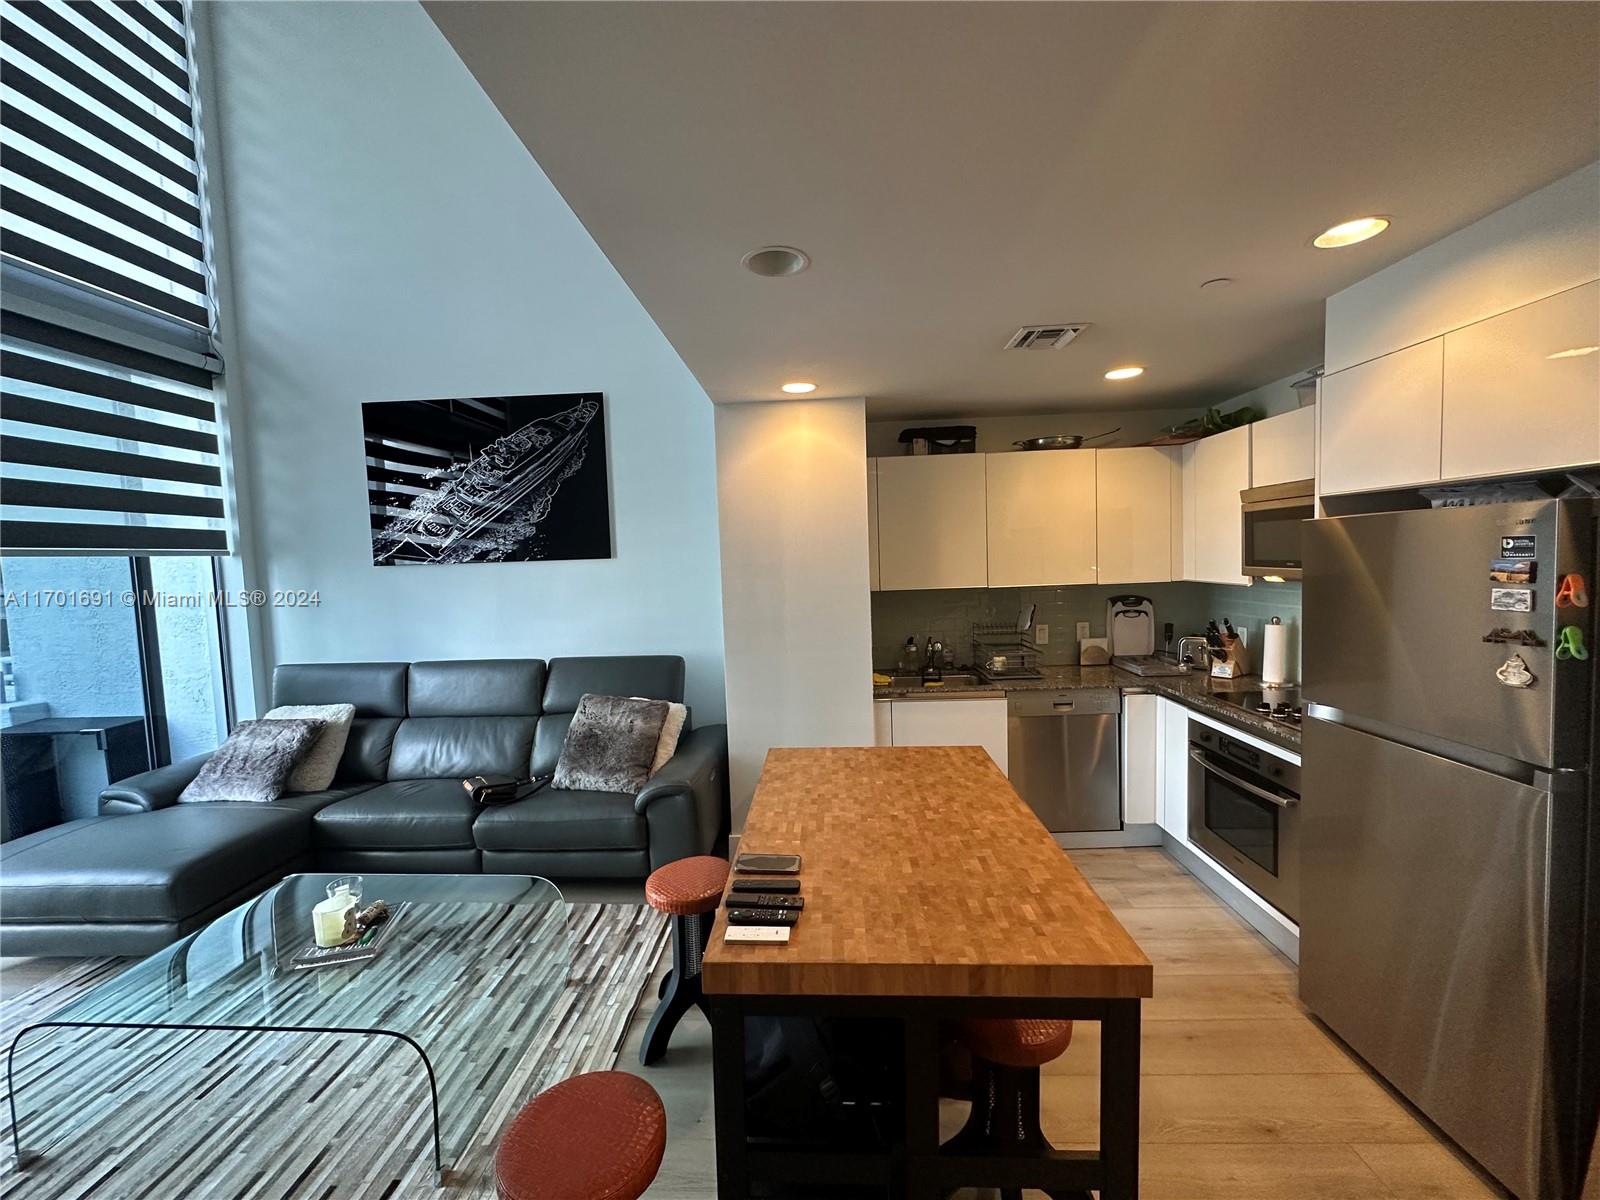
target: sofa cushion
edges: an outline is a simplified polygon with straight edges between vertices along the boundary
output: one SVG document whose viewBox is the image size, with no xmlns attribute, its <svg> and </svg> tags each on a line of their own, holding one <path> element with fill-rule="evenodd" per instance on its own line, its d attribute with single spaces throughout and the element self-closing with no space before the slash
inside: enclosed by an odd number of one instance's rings
<svg viewBox="0 0 1600 1200">
<path fill-rule="evenodd" d="M 284 705 L 273 708 L 263 715 L 262 720 L 310 719 L 324 722 L 321 731 L 293 768 L 286 785 L 288 791 L 307 793 L 321 791 L 331 786 L 342 758 L 354 716 L 354 704 L 344 703 L 321 705 Z"/>
<path fill-rule="evenodd" d="M 407 688 L 407 716 L 419 717 L 538 716 L 545 682 L 545 662 L 537 659 L 418 661 L 410 667 Z"/>
<path fill-rule="evenodd" d="M 519 851 L 565 850 L 642 850 L 648 846 L 647 821 L 635 811 L 635 797 L 622 793 L 564 790 L 546 787 L 526 799 L 508 804 L 483 807 L 472 829 L 477 845 L 484 850 Z"/>
<path fill-rule="evenodd" d="M 308 817 L 333 803 L 370 789 L 374 786 L 371 782 L 341 786 L 305 793 L 286 793 L 270 803 L 270 807 L 303 813 Z"/>
<path fill-rule="evenodd" d="M 454 778 L 458 781 L 473 774 L 495 774 L 525 778 L 538 718 L 531 716 L 486 716 L 482 717 L 411 717 L 401 722 L 395 734 L 388 770 L 388 780 Z"/>
<path fill-rule="evenodd" d="M 310 824 L 304 813 L 269 803 L 215 803 L 169 807 L 151 812 L 77 820 L 0 845 L 0 909 L 8 923 L 180 921 L 235 893 L 243 881 L 256 879 L 295 862 L 308 851 Z"/>
<path fill-rule="evenodd" d="M 241 721 L 178 796 L 178 804 L 242 801 L 259 803 L 272 801 L 285 792 L 289 775 L 325 727 L 323 721 L 299 719 Z"/>
<path fill-rule="evenodd" d="M 682 702 L 684 687 L 684 660 L 677 656 L 638 656 L 561 657 L 549 661 L 544 693 L 543 713 L 574 713 L 585 694 L 647 697 L 651 699 Z"/>
<path fill-rule="evenodd" d="M 552 782 L 558 788 L 636 794 L 647 781 L 669 705 L 664 701 L 586 694 L 569 726 Z"/>
<path fill-rule="evenodd" d="M 394 740 L 401 723 L 401 718 L 365 718 L 357 716 L 353 722 L 334 781 L 336 786 L 365 782 L 381 782 L 387 779 Z"/>
<path fill-rule="evenodd" d="M 435 849 L 474 848 L 472 826 L 478 807 L 457 778 L 396 780 L 373 787 L 319 809 L 313 820 L 313 841 L 318 848 L 347 849 Z"/>
</svg>

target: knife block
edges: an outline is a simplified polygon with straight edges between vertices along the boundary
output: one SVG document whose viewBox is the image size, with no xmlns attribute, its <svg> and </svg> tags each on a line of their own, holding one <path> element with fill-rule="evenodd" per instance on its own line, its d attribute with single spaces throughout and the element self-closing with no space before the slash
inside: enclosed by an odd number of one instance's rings
<svg viewBox="0 0 1600 1200">
<path fill-rule="evenodd" d="M 1251 665 L 1248 648 L 1240 637 L 1223 637 L 1224 657 L 1216 658 L 1214 650 L 1210 671 L 1211 676 L 1217 678 L 1240 678 L 1249 674 Z"/>
</svg>

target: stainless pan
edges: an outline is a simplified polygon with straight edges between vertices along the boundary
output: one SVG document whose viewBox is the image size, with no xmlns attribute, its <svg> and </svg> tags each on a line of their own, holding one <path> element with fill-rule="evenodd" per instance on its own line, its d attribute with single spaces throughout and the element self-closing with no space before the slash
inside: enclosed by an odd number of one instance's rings
<svg viewBox="0 0 1600 1200">
<path fill-rule="evenodd" d="M 1120 426 L 1104 433 L 1087 437 L 1080 435 L 1056 435 L 1029 438 L 1015 441 L 1013 445 L 1024 451 L 1047 450 L 1060 450 L 1080 448 L 1085 441 L 1092 441 L 1109 436 L 1120 431 Z"/>
</svg>

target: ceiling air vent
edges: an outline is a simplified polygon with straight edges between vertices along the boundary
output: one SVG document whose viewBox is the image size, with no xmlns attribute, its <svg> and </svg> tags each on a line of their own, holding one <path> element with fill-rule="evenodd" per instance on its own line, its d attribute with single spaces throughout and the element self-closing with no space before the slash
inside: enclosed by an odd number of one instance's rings
<svg viewBox="0 0 1600 1200">
<path fill-rule="evenodd" d="M 1069 344 L 1088 327 L 1088 323 L 1060 324 L 1025 326 L 1019 329 L 1007 342 L 1005 349 L 1061 349 Z"/>
</svg>

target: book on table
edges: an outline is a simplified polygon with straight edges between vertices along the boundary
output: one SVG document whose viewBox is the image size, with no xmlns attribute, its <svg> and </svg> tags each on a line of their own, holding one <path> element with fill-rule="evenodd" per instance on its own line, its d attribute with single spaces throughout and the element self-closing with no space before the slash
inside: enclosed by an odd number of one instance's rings
<svg viewBox="0 0 1600 1200">
<path fill-rule="evenodd" d="M 290 961 L 291 968 L 297 970 L 324 966 L 341 965 L 368 961 L 378 956 L 391 933 L 411 906 L 409 902 L 402 902 L 396 906 L 387 920 L 368 929 L 356 941 L 333 947 L 319 947 L 313 943 L 300 950 Z"/>
</svg>

